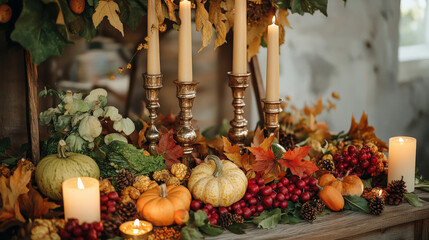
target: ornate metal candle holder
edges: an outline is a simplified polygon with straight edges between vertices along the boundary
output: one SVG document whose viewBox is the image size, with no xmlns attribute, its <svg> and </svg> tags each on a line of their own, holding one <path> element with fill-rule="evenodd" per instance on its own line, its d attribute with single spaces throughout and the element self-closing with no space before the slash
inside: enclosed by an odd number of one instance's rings
<svg viewBox="0 0 429 240">
<path fill-rule="evenodd" d="M 264 104 L 263 111 L 264 109 L 264 126 L 268 133 L 268 136 L 271 136 L 273 134 L 278 137 L 277 134 L 278 134 L 279 124 L 279 120 L 278 116 L 281 111 L 280 103 L 281 105 L 281 99 L 278 100 L 280 101 L 266 101 L 266 99 L 261 100 Z"/>
<path fill-rule="evenodd" d="M 232 143 L 237 144 L 241 147 L 244 147 L 244 142 L 246 138 L 248 133 L 247 124 L 247 120 L 243 117 L 244 112 L 243 108 L 245 107 L 244 97 L 245 95 L 245 91 L 248 86 L 249 79 L 250 77 L 250 73 L 242 74 L 233 74 L 230 72 L 228 72 L 229 86 L 231 87 L 233 96 L 233 100 L 232 104 L 234 108 L 234 119 L 230 121 L 231 127 L 228 132 L 228 138 Z"/>
<path fill-rule="evenodd" d="M 144 79 L 144 87 L 146 91 L 146 97 L 148 101 L 147 107 L 149 111 L 149 127 L 145 134 L 146 139 L 149 141 L 149 151 L 153 154 L 157 153 L 155 148 L 160 138 L 160 134 L 156 126 L 156 121 L 158 117 L 157 112 L 160 106 L 159 101 L 159 90 L 163 87 L 162 82 L 163 74 L 158 74 L 154 75 L 143 73 Z"/>
<path fill-rule="evenodd" d="M 193 145 L 197 138 L 197 136 L 191 122 L 192 118 L 192 108 L 194 99 L 196 96 L 196 86 L 199 82 L 183 82 L 175 81 L 177 89 L 177 97 L 179 100 L 180 113 L 179 114 L 180 123 L 178 127 L 174 136 L 175 139 L 184 149 L 183 163 L 188 166 L 189 166 L 191 154 L 193 150 Z"/>
</svg>

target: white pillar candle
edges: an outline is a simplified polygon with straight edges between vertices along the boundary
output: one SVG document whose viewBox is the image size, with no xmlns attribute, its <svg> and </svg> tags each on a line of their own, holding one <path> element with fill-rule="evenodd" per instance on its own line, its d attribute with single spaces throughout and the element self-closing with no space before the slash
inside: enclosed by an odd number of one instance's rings
<svg viewBox="0 0 429 240">
<path fill-rule="evenodd" d="M 267 47 L 267 62 L 266 97 L 266 101 L 279 101 L 279 26 L 275 24 L 275 17 L 272 18 L 272 24 L 268 26 Z"/>
<path fill-rule="evenodd" d="M 78 219 L 80 224 L 84 222 L 91 223 L 95 221 L 100 222 L 100 201 L 99 182 L 97 179 L 88 177 L 79 177 L 77 178 L 72 178 L 65 180 L 62 184 L 64 210 L 65 220 L 72 218 Z"/>
<path fill-rule="evenodd" d="M 159 25 L 157 16 L 155 8 L 155 0 L 148 0 L 148 5 L 147 9 L 148 13 L 147 16 L 148 25 L 147 30 L 148 38 L 147 63 L 147 73 L 153 75 L 160 74 L 160 67 L 159 44 Z"/>
<path fill-rule="evenodd" d="M 178 73 L 178 81 L 185 82 L 192 82 L 192 49 L 191 26 L 191 2 L 187 0 L 180 1 L 179 15 L 181 22 L 179 33 L 179 50 Z"/>
<path fill-rule="evenodd" d="M 233 68 L 232 70 L 233 74 L 246 74 L 247 72 L 247 12 L 247 0 L 235 0 L 234 5 L 234 14 L 233 37 Z"/>
<path fill-rule="evenodd" d="M 389 144 L 388 167 L 388 182 L 395 180 L 400 180 L 402 177 L 406 184 L 406 188 L 408 192 L 414 192 L 415 175 L 416 153 L 416 144 L 417 142 L 415 138 L 402 136 L 400 137 L 393 137 L 389 139 Z"/>
</svg>

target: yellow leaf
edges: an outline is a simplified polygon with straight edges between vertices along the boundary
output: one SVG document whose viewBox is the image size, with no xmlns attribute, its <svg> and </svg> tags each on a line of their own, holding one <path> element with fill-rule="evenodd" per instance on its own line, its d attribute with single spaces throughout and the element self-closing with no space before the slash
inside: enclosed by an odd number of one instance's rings
<svg viewBox="0 0 429 240">
<path fill-rule="evenodd" d="M 215 49 L 220 46 L 226 42 L 226 36 L 230 28 L 230 24 L 225 13 L 227 10 L 226 8 L 227 6 L 226 2 L 222 0 L 216 0 L 210 2 L 209 13 L 209 19 L 214 25 L 216 29 L 217 36 L 214 47 Z"/>
<path fill-rule="evenodd" d="M 204 6 L 206 0 L 197 0 L 196 3 L 197 7 L 196 8 L 196 15 L 195 19 L 196 25 L 196 30 L 198 31 L 203 30 L 201 31 L 202 35 L 202 45 L 198 52 L 199 52 L 205 47 L 210 44 L 211 39 L 212 37 L 213 31 L 211 22 L 209 20 L 209 15 L 207 11 Z"/>
<path fill-rule="evenodd" d="M 164 16 L 162 4 L 161 0 L 155 0 L 155 8 L 158 18 L 159 24 L 162 24 L 163 23 L 165 18 Z"/>
<path fill-rule="evenodd" d="M 176 15 L 175 10 L 178 9 L 178 5 L 177 5 L 172 1 L 174 0 L 166 0 L 163 2 L 165 2 L 168 9 L 169 20 L 170 19 L 172 21 L 177 22 L 177 18 Z"/>
<path fill-rule="evenodd" d="M 260 147 L 266 151 L 268 151 L 269 150 L 274 139 L 274 135 L 271 135 L 270 137 L 263 139 L 265 140 L 261 143 Z"/>
<path fill-rule="evenodd" d="M 280 9 L 278 12 L 278 21 L 279 25 L 288 27 L 288 28 L 292 29 L 292 28 L 287 18 L 288 14 L 289 16 L 289 11 L 288 13 L 287 9 Z"/>
<path fill-rule="evenodd" d="M 241 168 L 243 167 L 242 162 L 242 158 L 240 152 L 240 147 L 237 145 L 232 145 L 228 140 L 226 137 L 222 137 L 222 138 L 224 145 L 225 156 L 227 156 L 229 160 L 233 161 L 237 166 Z"/>
<path fill-rule="evenodd" d="M 251 147 L 259 147 L 263 141 L 264 140 L 264 136 L 263 129 L 262 129 L 258 126 L 256 130 L 255 131 L 253 139 L 253 142 L 251 143 Z"/>
<path fill-rule="evenodd" d="M 119 7 L 117 3 L 113 1 L 101 0 L 103 1 L 99 1 L 99 3 L 92 17 L 93 23 L 96 28 L 106 16 L 110 24 L 120 32 L 121 32 L 122 36 L 124 36 L 123 23 L 121 22 L 118 14 L 120 11 Z"/>
</svg>

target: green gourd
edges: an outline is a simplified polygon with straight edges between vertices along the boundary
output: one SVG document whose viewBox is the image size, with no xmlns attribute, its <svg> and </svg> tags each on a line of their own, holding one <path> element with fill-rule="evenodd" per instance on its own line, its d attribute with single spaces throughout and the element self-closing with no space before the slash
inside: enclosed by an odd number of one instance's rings
<svg viewBox="0 0 429 240">
<path fill-rule="evenodd" d="M 100 171 L 96 162 L 91 158 L 85 155 L 71 152 L 66 152 L 65 150 L 66 144 L 64 140 L 60 140 L 58 144 L 58 154 L 49 155 L 42 159 L 36 167 L 35 176 L 36 182 L 41 192 L 48 197 L 56 201 L 62 200 L 62 182 L 67 179 L 77 177 L 92 177 L 98 179 L 100 175 Z"/>
</svg>

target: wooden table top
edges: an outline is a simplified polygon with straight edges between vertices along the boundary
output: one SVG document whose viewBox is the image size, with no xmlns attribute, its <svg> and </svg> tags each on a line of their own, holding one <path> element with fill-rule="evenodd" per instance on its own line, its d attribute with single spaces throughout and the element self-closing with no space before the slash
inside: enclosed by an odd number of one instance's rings
<svg viewBox="0 0 429 240">
<path fill-rule="evenodd" d="M 303 222 L 293 225 L 286 224 L 280 225 L 273 229 L 258 229 L 252 225 L 246 230 L 246 234 L 240 235 L 236 235 L 226 230 L 221 236 L 206 238 L 209 239 L 250 239 L 254 240 L 261 239 L 335 239 L 346 238 L 366 233 L 380 229 L 385 229 L 391 227 L 424 219 L 429 218 L 429 193 L 416 190 L 416 195 L 417 193 L 423 203 L 423 207 L 415 207 L 410 205 L 406 200 L 400 206 L 386 206 L 384 212 L 379 216 L 375 216 L 368 214 L 350 211 L 339 212 L 319 217 L 312 223 Z"/>
</svg>

